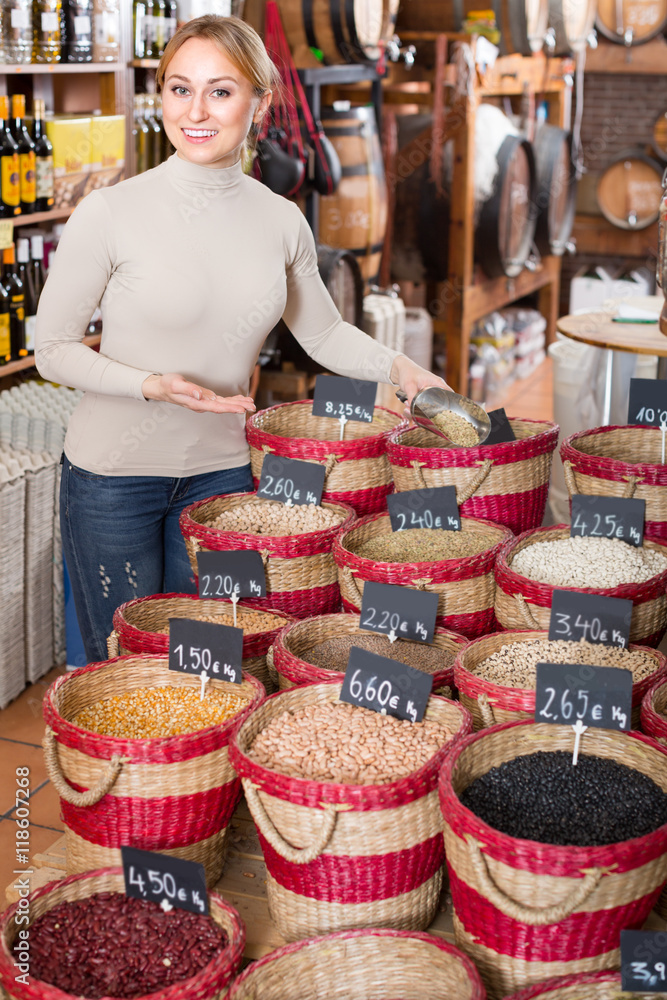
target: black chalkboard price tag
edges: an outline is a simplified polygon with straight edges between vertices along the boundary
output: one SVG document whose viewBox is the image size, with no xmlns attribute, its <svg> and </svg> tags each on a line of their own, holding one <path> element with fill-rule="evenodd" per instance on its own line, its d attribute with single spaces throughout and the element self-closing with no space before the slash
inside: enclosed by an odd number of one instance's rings
<svg viewBox="0 0 667 1000">
<path fill-rule="evenodd" d="M 226 625 L 189 619 L 170 618 L 169 647 L 169 669 L 200 676 L 205 673 L 209 679 L 225 680 L 234 683 L 242 683 L 242 660 L 243 630 Z"/>
<path fill-rule="evenodd" d="M 630 379 L 628 414 L 628 425 L 640 425 L 659 426 L 667 421 L 667 382 L 659 379 Z"/>
<path fill-rule="evenodd" d="M 581 725 L 601 728 L 629 730 L 631 725 L 632 691 L 633 676 L 631 671 L 617 668 L 591 666 L 583 664 L 560 664 L 538 663 L 536 669 L 536 691 L 535 722 L 565 725 L 574 725 L 579 721 Z"/>
<path fill-rule="evenodd" d="M 135 898 L 154 902 L 167 912 L 175 907 L 199 914 L 208 914 L 209 909 L 204 865 L 164 854 L 122 846 L 121 851 L 126 895 Z"/>
<path fill-rule="evenodd" d="M 583 536 L 620 539 L 636 547 L 641 547 L 643 542 L 645 510 L 645 499 L 623 498 L 574 494 L 572 500 L 570 535 L 575 537 Z"/>
<path fill-rule="evenodd" d="M 347 667 L 339 699 L 377 712 L 416 722 L 422 719 L 432 690 L 433 676 L 407 665 L 358 647 L 353 646 L 350 650 Z"/>
<path fill-rule="evenodd" d="M 201 598 L 234 600 L 234 598 L 253 597 L 266 597 L 266 576 L 261 554 L 254 550 L 227 550 L 197 552 L 198 580 L 198 596 Z"/>
<path fill-rule="evenodd" d="M 386 634 L 392 642 L 399 638 L 406 638 L 428 643 L 432 642 L 435 626 L 438 602 L 438 594 L 416 590 L 401 586 L 366 581 L 364 585 L 360 624 L 362 629 Z"/>
<path fill-rule="evenodd" d="M 390 494 L 387 499 L 392 531 L 420 528 L 461 531 L 461 519 L 456 498 L 456 490 L 453 485 L 440 487 L 412 490 Z"/>
<path fill-rule="evenodd" d="M 626 648 L 628 644 L 632 612 L 632 601 L 623 599 L 574 591 L 554 590 L 553 594 L 548 639 L 553 640 L 577 641 L 584 639 L 590 642 Z"/>
<path fill-rule="evenodd" d="M 504 407 L 488 412 L 491 424 L 490 432 L 483 444 L 485 445 L 511 442 L 516 440 L 516 436 L 507 416 Z"/>
<path fill-rule="evenodd" d="M 317 374 L 315 385 L 312 412 L 313 416 L 325 416 L 339 420 L 343 418 L 348 421 L 372 422 L 378 383 L 338 376 Z"/>
<path fill-rule="evenodd" d="M 325 467 L 319 464 L 292 459 L 267 453 L 263 461 L 257 495 L 264 498 L 281 502 L 289 506 L 314 504 L 320 505 L 325 477 Z"/>
<path fill-rule="evenodd" d="M 643 993 L 659 993 L 663 996 L 667 995 L 667 934 L 663 931 L 633 930 L 622 930 L 620 935 L 621 955 L 621 989 L 628 992 Z"/>
</svg>

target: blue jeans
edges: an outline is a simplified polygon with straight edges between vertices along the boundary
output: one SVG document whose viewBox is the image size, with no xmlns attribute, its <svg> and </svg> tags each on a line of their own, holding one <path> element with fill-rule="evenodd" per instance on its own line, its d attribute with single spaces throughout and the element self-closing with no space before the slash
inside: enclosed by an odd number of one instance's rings
<svg viewBox="0 0 667 1000">
<path fill-rule="evenodd" d="M 178 522 L 182 508 L 211 496 L 254 490 L 250 465 L 183 478 L 140 476 L 108 476 L 91 473 L 73 466 L 64 455 L 60 496 L 60 516 L 63 548 L 69 572 L 76 611 L 88 663 L 107 659 L 106 639 L 111 632 L 114 611 L 123 602 L 143 596 L 161 593 L 195 593 L 194 577 Z"/>
</svg>

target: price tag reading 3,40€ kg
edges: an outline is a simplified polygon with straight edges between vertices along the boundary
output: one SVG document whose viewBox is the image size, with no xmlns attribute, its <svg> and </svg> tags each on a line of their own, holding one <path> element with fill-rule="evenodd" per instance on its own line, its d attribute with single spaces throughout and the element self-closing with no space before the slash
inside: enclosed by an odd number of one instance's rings
<svg viewBox="0 0 667 1000">
<path fill-rule="evenodd" d="M 397 531 L 416 528 L 451 530 L 461 530 L 461 520 L 456 499 L 456 490 L 454 486 L 438 487 L 406 491 L 390 494 L 387 498 L 387 502 L 392 530 Z"/>
<path fill-rule="evenodd" d="M 177 908 L 200 914 L 208 914 L 209 910 L 206 886 L 205 870 L 202 864 L 159 853 L 123 846 L 121 852 L 126 895 L 156 903 L 166 911 Z"/>
<path fill-rule="evenodd" d="M 645 500 L 634 498 L 623 498 L 574 494 L 572 500 L 570 535 L 574 537 L 584 536 L 620 539 L 636 547 L 641 547 L 643 541 L 645 510 Z"/>
<path fill-rule="evenodd" d="M 366 581 L 364 586 L 360 624 L 361 628 L 387 635 L 391 643 L 398 638 L 405 638 L 429 643 L 433 640 L 438 603 L 438 595 L 434 593 L 370 581 Z"/>
<path fill-rule="evenodd" d="M 257 598 L 266 596 L 266 577 L 261 555 L 258 551 L 250 550 L 209 551 L 197 553 L 197 559 L 199 590 L 197 595 L 201 598 L 210 598 L 232 600 L 236 598 L 250 597 Z"/>
<path fill-rule="evenodd" d="M 350 421 L 372 422 L 378 383 L 336 376 L 318 374 L 316 378 L 312 411 L 313 416 L 323 416 Z"/>
<path fill-rule="evenodd" d="M 326 471 L 324 465 L 274 455 L 267 453 L 263 461 L 257 495 L 264 498 L 279 501 L 289 506 L 314 504 L 320 505 Z"/>
<path fill-rule="evenodd" d="M 340 695 L 340 700 L 381 713 L 416 722 L 421 721 L 432 689 L 433 676 L 409 666 L 358 647 L 353 646 L 350 651 L 347 667 Z"/>
<path fill-rule="evenodd" d="M 169 669 L 181 672 L 199 675 L 205 673 L 209 679 L 224 680 L 235 683 L 242 683 L 242 660 L 243 630 L 221 624 L 196 620 L 171 618 L 169 640 Z"/>
<path fill-rule="evenodd" d="M 553 595 L 548 636 L 549 640 L 563 640 L 576 642 L 582 639 L 595 643 L 620 646 L 624 648 L 628 645 L 632 612 L 632 601 L 618 598 L 567 590 L 554 590 Z"/>
<path fill-rule="evenodd" d="M 538 663 L 536 670 L 536 689 L 535 722 L 565 725 L 573 725 L 579 722 L 583 726 L 628 730 L 631 725 L 632 690 L 632 671 L 616 668 L 600 667 L 583 664 L 558 664 Z"/>
</svg>

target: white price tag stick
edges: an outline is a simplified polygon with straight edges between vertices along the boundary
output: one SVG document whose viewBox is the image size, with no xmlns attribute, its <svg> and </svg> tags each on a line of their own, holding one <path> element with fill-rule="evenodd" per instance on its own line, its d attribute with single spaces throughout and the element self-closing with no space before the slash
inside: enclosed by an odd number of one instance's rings
<svg viewBox="0 0 667 1000">
<path fill-rule="evenodd" d="M 237 606 L 239 599 L 236 588 L 232 594 L 231 599 L 233 606 L 233 621 L 234 627 L 237 627 Z"/>
<path fill-rule="evenodd" d="M 398 637 L 393 629 L 388 633 L 389 642 L 393 644 L 397 639 Z"/>
<path fill-rule="evenodd" d="M 160 904 L 160 908 L 166 913 L 172 911 L 174 908 L 165 897 Z"/>
<path fill-rule="evenodd" d="M 340 435 L 339 440 L 343 440 L 345 430 L 345 426 L 348 421 L 345 415 L 341 415 L 339 419 L 340 425 Z"/>
<path fill-rule="evenodd" d="M 200 701 L 204 699 L 205 693 L 206 683 L 208 682 L 209 678 L 208 674 L 204 670 L 200 675 L 201 682 L 200 695 Z"/>
<path fill-rule="evenodd" d="M 291 508 L 295 506 L 290 497 L 285 503 L 284 506 L 288 508 Z"/>
<path fill-rule="evenodd" d="M 662 464 L 665 464 L 665 447 L 667 428 L 667 414 L 663 414 L 661 419 L 660 426 L 662 438 L 662 459 L 661 457 Z"/>
<path fill-rule="evenodd" d="M 577 720 L 576 724 L 572 726 L 575 735 L 572 763 L 574 767 L 578 761 L 581 737 L 588 727 L 583 724 L 581 720 Z"/>
</svg>

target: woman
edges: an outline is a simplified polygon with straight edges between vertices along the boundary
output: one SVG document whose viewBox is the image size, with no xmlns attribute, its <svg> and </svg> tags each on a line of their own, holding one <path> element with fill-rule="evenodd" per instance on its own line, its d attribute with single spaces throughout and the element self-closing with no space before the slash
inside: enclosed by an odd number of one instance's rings
<svg viewBox="0 0 667 1000">
<path fill-rule="evenodd" d="M 422 386 L 445 383 L 403 356 L 380 345 L 342 320 L 318 275 L 314 239 L 298 207 L 242 173 L 242 153 L 268 110 L 277 74 L 257 33 L 241 20 L 208 15 L 186 23 L 169 42 L 157 71 L 165 131 L 176 151 L 164 164 L 112 187 L 88 194 L 68 221 L 38 306 L 36 364 L 43 377 L 86 391 L 70 421 L 65 442 L 61 491 L 61 536 L 88 660 L 104 660 L 114 609 L 128 599 L 153 593 L 195 590 L 177 517 L 186 505 L 209 496 L 253 489 L 245 431 L 245 416 L 255 409 L 247 387 L 264 338 L 282 316 L 307 353 L 337 374 L 397 384 L 411 397 Z M 99 355 L 81 343 L 93 310 L 100 304 L 104 328 Z"/>
</svg>

